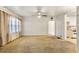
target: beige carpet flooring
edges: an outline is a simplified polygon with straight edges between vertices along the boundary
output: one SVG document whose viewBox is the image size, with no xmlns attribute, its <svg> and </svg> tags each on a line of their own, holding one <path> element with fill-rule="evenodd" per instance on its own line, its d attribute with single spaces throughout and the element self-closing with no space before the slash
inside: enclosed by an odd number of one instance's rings
<svg viewBox="0 0 79 59">
<path fill-rule="evenodd" d="M 56 37 L 48 36 L 24 36 L 26 37 L 22 37 L 11 42 L 3 47 L 0 47 L 0 52 L 4 53 L 2 52 L 7 53 L 71 53 L 76 52 L 76 48 L 77 50 L 76 45 L 76 44 L 72 42 L 64 40 L 65 39 L 57 39 Z"/>
</svg>

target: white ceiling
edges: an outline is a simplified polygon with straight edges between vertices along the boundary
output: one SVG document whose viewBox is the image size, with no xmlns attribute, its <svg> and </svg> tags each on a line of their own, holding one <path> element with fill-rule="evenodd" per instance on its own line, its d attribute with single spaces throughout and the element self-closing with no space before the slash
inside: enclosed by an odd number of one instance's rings
<svg viewBox="0 0 79 59">
<path fill-rule="evenodd" d="M 48 15 L 54 16 L 58 15 L 62 13 L 66 13 L 68 16 L 73 15 L 77 14 L 76 13 L 76 7 L 74 6 L 40 6 L 43 8 L 41 8 L 43 12 L 47 12 Z M 30 16 L 34 13 L 36 12 L 37 8 L 37 6 L 4 6 L 7 8 L 13 12 L 14 12 L 19 15 L 24 16 Z"/>
</svg>

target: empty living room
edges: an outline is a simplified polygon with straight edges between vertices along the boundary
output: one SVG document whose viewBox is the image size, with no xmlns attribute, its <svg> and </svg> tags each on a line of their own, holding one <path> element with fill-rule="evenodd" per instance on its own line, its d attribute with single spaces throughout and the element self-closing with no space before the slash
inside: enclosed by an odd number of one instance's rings
<svg viewBox="0 0 79 59">
<path fill-rule="evenodd" d="M 78 56 L 79 50 L 79 1 L 77 0 L 0 0 L 0 59 L 79 59 L 79 54 Z"/>
<path fill-rule="evenodd" d="M 78 29 L 79 29 L 77 25 L 78 25 L 79 21 L 77 21 L 77 17 L 78 18 L 76 15 L 79 11 L 77 11 L 79 8 L 78 6 L 0 6 L 0 53 L 74 53 L 78 52 L 78 47 L 79 49 L 78 42 L 79 44 L 78 39 L 78 34 L 79 36 L 78 31 L 79 33 Z"/>
</svg>

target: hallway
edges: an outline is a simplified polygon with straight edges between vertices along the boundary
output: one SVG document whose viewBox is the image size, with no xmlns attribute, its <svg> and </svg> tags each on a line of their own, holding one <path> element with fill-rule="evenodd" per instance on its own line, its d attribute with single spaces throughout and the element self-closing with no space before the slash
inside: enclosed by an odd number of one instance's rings
<svg viewBox="0 0 79 59">
<path fill-rule="evenodd" d="M 50 53 L 55 52 L 53 53 L 63 52 L 61 53 L 68 52 L 75 52 L 76 50 L 76 44 L 71 42 L 60 39 L 56 39 L 58 38 L 54 36 L 24 36 L 26 37 L 22 37 L 18 39 L 17 39 L 12 42 L 8 44 L 3 47 L 0 47 L 0 52 L 11 53 L 44 53 L 42 52 L 46 53 Z"/>
</svg>

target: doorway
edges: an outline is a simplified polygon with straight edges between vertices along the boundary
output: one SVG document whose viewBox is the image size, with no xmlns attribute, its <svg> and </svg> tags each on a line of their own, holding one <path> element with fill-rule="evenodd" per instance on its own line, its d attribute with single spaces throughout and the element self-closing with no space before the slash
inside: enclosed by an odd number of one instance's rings
<svg viewBox="0 0 79 59">
<path fill-rule="evenodd" d="M 70 41 L 76 44 L 76 43 L 77 36 L 76 38 L 77 34 L 76 30 L 77 32 L 76 21 L 76 16 L 68 16 L 68 18 L 66 22 L 67 27 L 66 25 L 67 29 L 67 37 L 66 37 L 68 41 Z"/>
<path fill-rule="evenodd" d="M 55 21 L 49 21 L 48 24 L 48 34 L 51 35 L 55 35 Z"/>
</svg>

